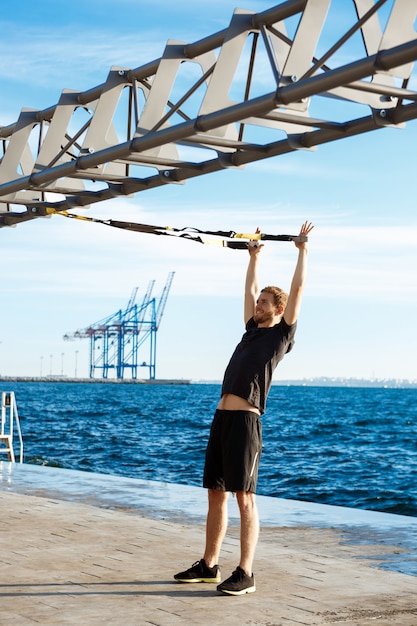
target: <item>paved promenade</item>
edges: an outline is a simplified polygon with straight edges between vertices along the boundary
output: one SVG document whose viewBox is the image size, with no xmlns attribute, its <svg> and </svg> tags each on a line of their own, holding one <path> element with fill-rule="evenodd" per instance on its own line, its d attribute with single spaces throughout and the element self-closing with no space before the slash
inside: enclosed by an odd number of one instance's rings
<svg viewBox="0 0 417 626">
<path fill-rule="evenodd" d="M 174 582 L 171 576 L 202 556 L 204 534 L 205 490 L 77 472 L 0 462 L 0 591 L 1 597 L 0 624 L 5 626 L 62 625 L 172 626 L 206 624 L 212 626 L 304 626 L 327 625 L 360 626 L 417 626 L 417 559 L 416 555 L 417 519 L 308 504 L 270 498 L 258 498 L 263 525 L 256 560 L 257 593 L 241 597 L 220 596 L 212 584 L 187 585 Z M 222 555 L 221 568 L 225 578 L 238 563 L 239 544 L 235 501 L 231 501 L 231 525 Z"/>
</svg>

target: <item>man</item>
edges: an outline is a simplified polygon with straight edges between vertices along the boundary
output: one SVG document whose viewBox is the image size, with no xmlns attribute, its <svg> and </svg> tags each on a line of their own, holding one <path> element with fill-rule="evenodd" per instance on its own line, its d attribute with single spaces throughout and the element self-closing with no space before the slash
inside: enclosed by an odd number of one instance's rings
<svg viewBox="0 0 417 626">
<path fill-rule="evenodd" d="M 258 261 L 262 245 L 248 245 L 249 261 L 245 283 L 244 316 L 246 331 L 231 358 L 225 372 L 220 400 L 212 423 L 206 455 L 203 484 L 208 490 L 208 511 L 206 527 L 206 542 L 204 556 L 187 570 L 173 576 L 178 582 L 189 583 L 197 582 L 220 583 L 221 576 L 218 564 L 221 546 L 227 529 L 228 516 L 227 501 L 229 492 L 236 494 L 240 515 L 240 564 L 229 578 L 216 587 L 219 592 L 230 595 L 241 595 L 257 591 L 252 566 L 259 533 L 259 521 L 255 497 L 259 463 L 262 446 L 262 434 L 260 417 L 264 412 L 273 372 L 279 362 L 292 348 L 306 275 L 308 247 L 307 238 L 314 226 L 307 220 L 302 226 L 295 245 L 298 250 L 298 258 L 288 295 L 278 287 L 266 287 L 259 294 Z"/>
</svg>

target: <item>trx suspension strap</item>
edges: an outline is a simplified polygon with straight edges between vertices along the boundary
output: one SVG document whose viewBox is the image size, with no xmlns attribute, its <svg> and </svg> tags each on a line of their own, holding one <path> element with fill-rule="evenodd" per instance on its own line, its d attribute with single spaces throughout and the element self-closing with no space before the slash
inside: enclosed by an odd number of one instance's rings
<svg viewBox="0 0 417 626">
<path fill-rule="evenodd" d="M 247 249 L 248 242 L 273 241 L 283 241 L 304 242 L 308 241 L 308 236 L 286 235 L 276 235 L 261 233 L 241 233 L 233 231 L 216 231 L 202 230 L 191 227 L 177 228 L 166 226 L 165 227 L 113 220 L 111 219 L 105 220 L 73 214 L 66 211 L 58 211 L 51 208 L 46 209 L 47 214 L 56 214 L 69 218 L 82 220 L 101 224 L 127 230 L 149 234 L 160 235 L 174 236 L 178 238 L 183 238 L 203 244 L 208 244 L 217 245 L 234 249 Z"/>
</svg>

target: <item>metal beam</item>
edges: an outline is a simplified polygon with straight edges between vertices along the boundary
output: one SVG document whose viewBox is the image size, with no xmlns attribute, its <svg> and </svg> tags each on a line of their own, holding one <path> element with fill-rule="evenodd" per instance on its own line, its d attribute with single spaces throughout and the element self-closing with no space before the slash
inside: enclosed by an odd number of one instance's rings
<svg viewBox="0 0 417 626">
<path fill-rule="evenodd" d="M 345 0 L 345 12 L 350 2 L 351 16 L 343 34 L 331 35 L 330 9 L 338 0 L 288 0 L 259 13 L 237 9 L 227 28 L 194 43 L 169 41 L 161 58 L 135 69 L 112 67 L 105 83 L 83 92 L 64 90 L 57 104 L 41 111 L 23 109 L 16 123 L 0 128 L 3 152 L 0 156 L 0 226 L 8 226 L 47 215 L 48 209 L 69 210 L 140 192 L 171 183 L 184 183 L 188 179 L 302 149 L 311 149 L 322 144 L 389 126 L 400 126 L 417 117 L 417 92 L 411 87 L 417 48 L 414 27 L 417 11 L 417 0 L 380 0 L 374 4 L 366 0 Z M 257 75 L 260 66 L 270 78 L 266 88 Z M 313 102 L 317 111 L 322 104 L 326 114 L 312 117 L 309 111 Z M 378 19 L 378 11 L 390 7 L 389 19 Z M 339 59 L 349 54 L 352 61 L 340 64 Z M 195 79 L 195 66 L 202 74 Z M 121 99 L 127 89 L 129 98 Z M 186 73 L 191 63 L 194 71 Z"/>
</svg>

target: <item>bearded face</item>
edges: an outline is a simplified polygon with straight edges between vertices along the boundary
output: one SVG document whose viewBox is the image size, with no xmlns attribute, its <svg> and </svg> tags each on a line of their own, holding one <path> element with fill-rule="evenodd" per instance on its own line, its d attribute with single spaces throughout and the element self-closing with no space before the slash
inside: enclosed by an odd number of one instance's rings
<svg viewBox="0 0 417 626">
<path fill-rule="evenodd" d="M 275 313 L 275 309 L 271 310 L 268 310 L 256 311 L 254 316 L 254 320 L 258 325 L 263 324 L 267 324 L 271 323 L 274 319 Z"/>
<path fill-rule="evenodd" d="M 274 304 L 273 295 L 267 292 L 261 292 L 256 304 L 255 311 L 253 318 L 255 322 L 259 325 L 267 326 L 272 324 L 277 313 L 277 308 Z"/>
</svg>

